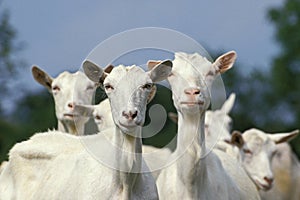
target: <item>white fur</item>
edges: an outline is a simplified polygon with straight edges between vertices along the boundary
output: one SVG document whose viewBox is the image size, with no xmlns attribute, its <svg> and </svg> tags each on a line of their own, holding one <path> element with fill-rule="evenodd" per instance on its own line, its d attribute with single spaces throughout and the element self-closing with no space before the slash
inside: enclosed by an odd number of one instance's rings
<svg viewBox="0 0 300 200">
<path fill-rule="evenodd" d="M 299 161 L 295 154 L 293 153 L 289 144 L 285 142 L 277 145 L 276 147 L 277 149 L 276 153 L 272 160 L 271 164 L 274 176 L 274 184 L 272 188 L 268 191 L 260 191 L 260 194 L 263 200 L 280 200 L 284 199 L 295 200 L 300 200 L 300 189 L 299 191 L 300 183 L 300 166 Z"/>
<path fill-rule="evenodd" d="M 293 156 L 288 144 L 287 143 L 277 144 L 270 138 L 268 134 L 256 129 L 252 129 L 245 132 L 246 134 L 241 136 L 243 141 L 242 147 L 237 147 L 236 145 L 227 143 L 231 140 L 230 129 L 231 117 L 227 114 L 233 107 L 235 96 L 231 95 L 226 102 L 225 102 L 220 110 L 211 111 L 207 111 L 205 121 L 206 141 L 216 148 L 223 151 L 237 159 L 243 165 L 249 176 L 257 186 L 260 191 L 261 196 L 265 199 L 291 199 L 291 197 L 298 198 L 299 196 L 297 190 L 293 190 L 291 185 L 297 185 L 297 181 L 300 181 L 299 177 L 300 173 L 294 171 L 298 168 L 299 163 L 295 155 Z M 264 178 L 275 179 L 274 188 L 270 190 L 272 187 L 272 182 L 268 183 Z M 277 155 L 281 155 L 281 159 L 277 156 L 272 159 L 274 152 Z M 289 136 L 287 135 L 282 135 L 283 138 Z M 287 141 L 283 139 L 279 142 Z M 250 155 L 251 151 L 255 155 Z M 291 135 L 296 134 L 293 131 Z M 272 175 L 274 171 L 275 176 Z M 274 144 L 276 148 L 274 150 Z M 269 192 L 263 192 L 269 190 Z"/>
<path fill-rule="evenodd" d="M 231 129 L 232 118 L 229 116 L 229 112 L 230 112 L 234 104 L 235 99 L 235 95 L 233 92 L 228 98 L 220 109 L 214 111 L 210 110 L 206 111 L 205 120 L 205 135 L 208 149 L 212 149 L 213 148 L 221 150 L 232 156 L 239 161 L 241 161 L 240 149 L 234 145 L 229 144 L 225 141 L 230 141 L 231 137 L 230 133 Z"/>
<path fill-rule="evenodd" d="M 93 94 L 95 93 L 96 87 L 95 83 L 88 79 L 83 73 L 79 71 L 75 73 L 63 72 L 59 74 L 56 78 L 53 78 L 45 72 L 40 69 L 35 65 L 32 69 L 32 73 L 36 81 L 48 89 L 48 90 L 53 96 L 55 104 L 55 108 L 56 116 L 58 120 L 58 130 L 64 132 L 76 135 L 84 135 L 84 126 L 88 119 L 89 118 L 77 116 L 74 112 L 74 106 L 78 104 L 91 104 L 92 102 Z"/>
<path fill-rule="evenodd" d="M 213 145 L 215 144 L 215 148 L 223 151 L 237 159 L 242 165 L 259 190 L 263 190 L 266 191 L 272 188 L 272 182 L 268 183 L 265 179 L 266 178 L 270 180 L 275 179 L 275 188 L 269 192 L 265 192 L 261 191 L 262 197 L 272 199 L 282 199 L 281 196 L 295 196 L 299 197 L 298 192 L 289 188 L 293 188 L 286 185 L 297 182 L 298 178 L 300 174 L 295 172 L 298 165 L 297 159 L 292 153 L 287 143 L 279 144 L 275 144 L 275 142 L 280 140 L 280 143 L 289 140 L 289 135 L 295 135 L 295 131 L 291 133 L 281 135 L 281 140 L 280 137 L 272 141 L 272 137 L 268 134 L 262 131 L 255 129 L 251 129 L 247 131 L 242 135 L 243 145 L 239 149 L 236 145 L 227 143 L 231 140 L 230 129 L 231 118 L 227 115 L 233 106 L 234 100 L 234 96 L 231 95 L 226 102 L 225 102 L 220 110 L 206 112 L 206 121 L 205 119 L 207 141 Z M 275 155 L 282 155 L 281 161 L 279 161 L 279 157 L 275 156 L 271 164 L 270 163 L 275 152 Z M 292 157 L 293 157 L 293 167 L 290 166 Z M 273 177 L 273 170 L 277 176 Z M 280 191 L 284 191 L 283 187 L 286 188 L 285 192 L 277 192 Z M 293 173 L 293 178 L 288 174 Z M 252 151 L 253 155 L 250 155 Z"/>
<path fill-rule="evenodd" d="M 237 161 L 221 151 L 211 152 L 206 151 L 204 130 L 205 112 L 209 105 L 209 93 L 211 85 L 216 75 L 231 68 L 236 56 L 235 52 L 230 52 L 220 57 L 213 63 L 198 54 L 175 53 L 172 72 L 168 79 L 172 89 L 173 101 L 178 113 L 178 124 L 177 147 L 171 158 L 177 160 L 172 165 L 162 170 L 157 180 L 159 194 L 161 199 L 259 199 L 258 193 L 254 185 L 244 171 Z"/>
<path fill-rule="evenodd" d="M 32 136 L 29 140 L 17 144 L 11 149 L 9 162 L 0 177 L 0 199 L 105 199 L 158 199 L 155 181 L 150 173 L 137 173 L 148 169 L 141 156 L 141 127 L 144 119 L 147 99 L 151 89 L 144 85 L 159 81 L 167 76 L 170 69 L 170 63 L 159 65 L 155 69 L 146 73 L 140 68 L 135 66 L 129 67 L 120 66 L 115 68 L 104 80 L 104 86 L 109 99 L 111 101 L 113 117 L 116 125 L 111 129 L 106 129 L 103 133 L 89 136 L 74 136 L 57 131 L 50 131 Z M 84 65 L 91 66 L 97 69 L 95 65 L 87 61 Z M 112 163 L 103 163 L 95 158 L 100 158 Z M 110 168 L 108 164 L 113 164 L 118 169 Z M 112 140 L 106 138 L 107 135 L 113 135 Z M 129 114 L 130 112 L 137 111 L 135 116 Z M 103 75 L 100 68 L 99 75 Z M 111 85 L 111 88 L 106 86 Z"/>
<path fill-rule="evenodd" d="M 272 158 L 276 154 L 277 150 L 277 144 L 285 142 L 291 139 L 297 135 L 299 131 L 294 131 L 290 133 L 282 133 L 272 134 L 266 133 L 260 130 L 252 128 L 246 131 L 242 134 L 243 139 L 245 143 L 243 149 L 244 152 L 242 156 L 242 162 L 243 166 L 253 181 L 256 185 L 258 189 L 263 190 L 268 190 L 272 187 L 273 183 L 274 177 L 271 165 Z M 281 164 L 284 165 L 284 162 L 280 163 L 277 163 L 277 166 Z"/>
<path fill-rule="evenodd" d="M 99 132 L 101 135 L 101 132 L 114 126 L 114 122 L 112 117 L 110 104 L 108 99 L 105 99 L 97 105 L 76 105 L 75 108 L 75 112 L 86 117 L 93 117 L 94 120 L 97 126 Z M 144 158 L 147 164 L 151 170 L 154 177 L 156 179 L 160 171 L 158 169 L 162 166 L 164 166 L 164 164 L 171 154 L 171 150 L 167 148 L 158 148 L 148 145 L 142 145 L 143 155 Z M 112 137 L 112 135 L 108 135 L 108 137 Z"/>
<path fill-rule="evenodd" d="M 93 118 L 95 123 L 96 123 L 98 132 L 100 132 L 108 128 L 114 127 L 115 125 L 112 117 L 110 103 L 109 104 L 109 99 L 105 99 L 98 104 L 96 105 L 75 105 L 75 112 L 85 117 L 91 117 Z"/>
</svg>

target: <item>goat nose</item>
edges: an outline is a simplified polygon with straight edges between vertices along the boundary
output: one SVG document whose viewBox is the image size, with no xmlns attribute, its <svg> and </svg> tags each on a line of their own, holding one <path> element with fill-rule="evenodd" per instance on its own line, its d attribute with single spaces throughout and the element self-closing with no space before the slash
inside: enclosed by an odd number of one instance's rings
<svg viewBox="0 0 300 200">
<path fill-rule="evenodd" d="M 200 94 L 200 90 L 197 88 L 188 88 L 184 90 L 184 93 L 188 95 L 196 95 Z"/>
<path fill-rule="evenodd" d="M 274 179 L 273 177 L 269 177 L 265 176 L 264 179 L 267 183 L 271 185 L 273 183 Z"/>
<path fill-rule="evenodd" d="M 123 111 L 122 114 L 126 119 L 131 120 L 135 119 L 137 117 L 137 113 L 139 113 L 135 110 L 136 111 L 131 111 L 127 112 Z"/>
<path fill-rule="evenodd" d="M 69 108 L 74 109 L 75 105 L 75 103 L 73 102 L 69 102 L 67 105 Z"/>
</svg>

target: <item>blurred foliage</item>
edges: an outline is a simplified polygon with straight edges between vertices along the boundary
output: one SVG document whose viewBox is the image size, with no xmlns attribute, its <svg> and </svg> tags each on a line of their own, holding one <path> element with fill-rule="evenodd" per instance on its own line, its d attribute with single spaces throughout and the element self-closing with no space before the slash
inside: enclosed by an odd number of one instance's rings
<svg viewBox="0 0 300 200">
<path fill-rule="evenodd" d="M 157 134 L 152 137 L 148 138 L 144 138 L 143 141 L 144 144 L 152 145 L 158 147 L 163 147 L 167 145 L 170 149 L 175 149 L 176 144 L 172 141 L 175 136 L 176 138 L 176 135 L 177 125 L 171 121 L 171 120 L 168 116 L 164 125 L 163 129 Z M 166 116 L 167 116 L 169 112 L 177 113 L 176 112 L 176 110 L 172 102 L 172 94 L 170 89 L 161 85 L 157 84 L 156 87 L 157 87 L 157 91 L 155 96 L 151 102 L 149 103 L 147 107 L 148 107 L 146 115 L 145 126 L 149 124 L 152 121 L 149 117 L 149 110 L 152 106 L 157 104 L 162 106 L 165 112 Z"/>
<path fill-rule="evenodd" d="M 10 118 L 0 120 L 0 143 L 1 151 L 0 155 L 2 160 L 7 158 L 7 154 L 9 150 L 16 142 L 20 142 L 25 140 L 32 136 L 34 133 L 46 131 L 49 129 L 54 129 L 57 125 L 57 120 L 56 122 L 54 103 L 51 94 L 45 91 L 41 92 L 35 93 L 30 93 L 23 97 L 18 103 L 15 108 L 13 113 L 11 113 Z"/>
<path fill-rule="evenodd" d="M 268 13 L 269 20 L 276 26 L 276 39 L 281 47 L 281 52 L 274 60 L 270 76 L 271 80 L 270 82 L 273 88 L 273 92 L 272 96 L 275 102 L 273 109 L 278 108 L 283 111 L 278 117 L 284 118 L 282 125 L 286 129 L 292 129 L 299 128 L 300 124 L 300 52 L 300 0 L 288 0 L 280 7 L 271 9 Z M 300 136 L 291 142 L 294 150 L 300 155 Z"/>
<path fill-rule="evenodd" d="M 261 129 L 267 132 L 277 132 L 290 131 L 299 128 L 300 122 L 300 45 L 300 0 L 286 0 L 281 7 L 270 9 L 267 16 L 270 21 L 276 28 L 276 33 L 275 38 L 281 48 L 280 52 L 274 59 L 272 65 L 268 71 L 255 70 L 246 75 L 239 70 L 246 64 L 236 63 L 234 68 L 222 75 L 228 96 L 232 92 L 237 93 L 236 103 L 231 114 L 233 121 L 233 129 L 235 129 L 243 131 L 253 127 Z M 53 100 L 50 94 L 45 91 L 36 93 L 29 93 L 17 103 L 15 110 L 7 118 L 2 117 L 0 121 L 0 160 L 5 159 L 9 149 L 15 143 L 26 139 L 36 132 L 45 131 L 56 127 L 56 121 Z M 0 14 L 0 93 L 6 96 L 6 88 L 9 78 L 16 75 L 18 61 L 14 58 L 15 53 L 20 48 L 15 43 L 16 33 L 14 29 L 9 23 L 9 13 L 6 11 Z M 144 144 L 151 144 L 160 147 L 168 143 L 176 134 L 176 125 L 168 120 L 164 128 L 168 132 L 162 131 L 154 137 L 143 139 Z M 148 108 L 157 103 L 163 105 L 167 113 L 176 111 L 171 102 L 171 94 L 169 89 L 159 85 L 157 94 L 153 100 L 148 106 Z M 291 144 L 295 152 L 300 155 L 299 135 Z M 99 89 L 96 95 L 96 103 L 105 98 L 105 94 Z M 150 123 L 149 116 L 146 119 L 146 125 Z"/>
<path fill-rule="evenodd" d="M 10 94 L 8 88 L 8 87 L 11 83 L 17 76 L 20 68 L 24 66 L 25 65 L 23 61 L 16 56 L 17 52 L 18 52 L 23 49 L 24 44 L 20 42 L 16 41 L 17 32 L 16 31 L 9 22 L 10 16 L 8 11 L 6 10 L 0 10 L 0 93 L 3 95 L 8 95 Z M 2 110 L 0 106 L 0 114 L 2 114 L 3 108 Z"/>
<path fill-rule="evenodd" d="M 238 70 L 244 68 L 236 66 L 231 70 L 222 76 L 228 93 L 235 92 L 237 95 L 236 103 L 231 115 L 234 120 L 233 129 L 244 130 L 252 127 L 256 127 L 268 132 L 287 132 L 300 128 L 300 48 L 300 0 L 288 0 L 280 7 L 270 9 L 267 16 L 270 21 L 276 28 L 276 33 L 275 38 L 281 48 L 280 52 L 274 59 L 271 67 L 269 71 L 254 71 L 249 75 L 244 75 Z M 292 147 L 299 157 L 300 153 L 300 136 L 291 141 Z"/>
</svg>

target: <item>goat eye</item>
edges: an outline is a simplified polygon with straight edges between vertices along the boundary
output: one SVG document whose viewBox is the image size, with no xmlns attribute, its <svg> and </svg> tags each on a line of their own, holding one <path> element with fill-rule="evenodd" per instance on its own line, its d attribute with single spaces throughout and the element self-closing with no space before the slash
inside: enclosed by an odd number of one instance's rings
<svg viewBox="0 0 300 200">
<path fill-rule="evenodd" d="M 274 156 L 279 152 L 276 150 L 274 151 L 273 151 L 271 156 L 273 157 Z"/>
<path fill-rule="evenodd" d="M 103 118 L 99 115 L 97 115 L 96 114 L 95 119 L 100 120 Z"/>
<path fill-rule="evenodd" d="M 113 90 L 115 88 L 109 84 L 108 84 L 104 86 L 105 90 Z"/>
<path fill-rule="evenodd" d="M 251 150 L 247 149 L 243 149 L 243 152 L 246 154 L 252 155 L 253 153 Z"/>
<path fill-rule="evenodd" d="M 51 88 L 53 89 L 51 90 L 56 91 L 60 91 L 60 87 L 59 86 L 55 86 Z"/>
<path fill-rule="evenodd" d="M 153 84 L 151 83 L 149 83 L 142 86 L 143 89 L 147 89 L 150 90 L 153 86 Z"/>
<path fill-rule="evenodd" d="M 85 89 L 88 90 L 93 90 L 95 88 L 93 86 L 89 86 Z"/>
</svg>

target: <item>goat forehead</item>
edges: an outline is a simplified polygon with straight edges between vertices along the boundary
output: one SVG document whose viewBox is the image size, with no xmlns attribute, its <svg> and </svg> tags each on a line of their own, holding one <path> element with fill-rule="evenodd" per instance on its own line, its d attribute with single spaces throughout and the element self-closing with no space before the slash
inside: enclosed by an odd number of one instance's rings
<svg viewBox="0 0 300 200">
<path fill-rule="evenodd" d="M 276 147 L 274 142 L 267 136 L 267 134 L 261 131 L 256 129 L 251 129 L 253 130 L 247 131 L 243 134 L 243 138 L 244 138 L 248 146 L 256 149 L 256 151 L 260 151 L 263 150 L 267 152 L 272 152 L 274 151 Z"/>
<path fill-rule="evenodd" d="M 257 140 L 255 139 L 265 141 L 267 138 L 266 132 L 265 134 L 263 131 L 253 128 L 251 129 L 250 129 L 246 131 L 243 133 L 243 137 L 249 141 L 252 140 Z"/>
<path fill-rule="evenodd" d="M 74 84 L 81 85 L 85 85 L 89 84 L 92 85 L 92 81 L 91 81 L 81 72 L 72 73 L 68 72 L 64 71 L 66 72 L 61 73 L 58 77 L 54 79 L 52 84 L 55 85 L 55 84 L 66 85 L 70 85 L 74 86 Z"/>
<path fill-rule="evenodd" d="M 148 82 L 152 82 L 150 78 L 146 72 L 141 68 L 137 66 L 133 65 L 134 66 L 125 66 L 121 65 L 116 67 L 111 71 L 111 72 L 106 78 L 104 82 L 104 84 L 108 83 L 112 83 L 117 85 L 118 86 L 123 86 L 125 82 L 126 83 L 124 87 L 128 87 L 131 85 L 136 86 L 144 84 Z"/>
<path fill-rule="evenodd" d="M 175 58 L 173 62 L 173 66 L 172 70 L 173 72 L 177 72 L 181 74 L 186 76 L 199 77 L 199 75 L 203 77 L 211 70 L 211 67 L 212 63 L 197 53 L 191 54 L 187 54 L 182 52 L 179 52 L 175 53 Z"/>
</svg>

